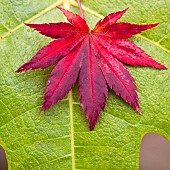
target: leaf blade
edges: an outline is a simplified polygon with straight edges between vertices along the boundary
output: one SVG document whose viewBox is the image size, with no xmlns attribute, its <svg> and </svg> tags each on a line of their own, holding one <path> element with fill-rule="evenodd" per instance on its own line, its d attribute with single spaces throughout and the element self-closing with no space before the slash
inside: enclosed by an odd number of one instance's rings
<svg viewBox="0 0 170 170">
<path fill-rule="evenodd" d="M 144 66 L 144 67 L 148 66 L 160 69 L 167 69 L 166 67 L 153 59 L 147 54 L 146 55 L 145 51 L 140 48 L 132 42 L 128 40 L 121 39 L 109 40 L 109 44 L 106 40 L 105 37 L 100 39 L 98 38 L 97 38 L 100 43 L 104 47 L 105 47 L 110 54 L 114 57 L 115 57 L 120 61 L 126 64 L 128 64 L 134 66 Z"/>
<path fill-rule="evenodd" d="M 57 8 L 60 9 L 67 18 L 68 21 L 72 24 L 78 29 L 82 31 L 87 32 L 89 31 L 89 28 L 85 20 L 83 19 L 78 15 L 68 11 L 60 7 Z"/>
<path fill-rule="evenodd" d="M 93 32 L 102 32 L 106 30 L 114 24 L 115 24 L 117 20 L 119 20 L 122 16 L 128 9 L 127 7 L 125 10 L 116 12 L 114 13 L 112 13 L 107 16 L 102 20 L 101 20 L 98 22 L 93 30 Z"/>
<path fill-rule="evenodd" d="M 95 44 L 101 57 L 102 57 L 103 61 L 101 61 L 101 68 L 108 85 L 113 91 L 125 101 L 131 105 L 139 114 L 140 112 L 140 108 L 138 102 L 137 90 L 134 79 L 133 78 L 124 66 L 118 61 L 114 58 L 109 55 L 107 51 L 102 45 L 97 43 L 97 41 L 95 41 Z"/>
<path fill-rule="evenodd" d="M 96 65 L 97 59 L 95 55 L 96 55 L 94 49 L 92 49 L 90 42 L 87 41 L 85 45 L 86 45 L 86 53 L 88 58 L 85 58 L 84 56 L 83 63 L 83 64 L 81 68 L 78 82 L 79 92 L 79 96 L 81 104 L 81 106 L 86 115 L 87 118 L 89 122 L 89 126 L 90 130 L 93 130 L 96 123 L 97 123 L 101 110 L 103 110 L 106 102 L 107 95 L 108 95 L 106 83 L 103 76 L 101 71 L 98 65 Z M 100 93 L 99 91 L 100 89 Z"/>
<path fill-rule="evenodd" d="M 137 24 L 125 23 L 116 23 L 112 25 L 107 28 L 108 30 L 106 31 L 108 36 L 113 37 L 117 39 L 126 39 L 132 37 L 133 35 L 141 33 L 143 31 L 154 28 L 155 27 L 159 24 L 158 23 L 154 24 L 145 24 L 141 25 Z"/>
<path fill-rule="evenodd" d="M 75 83 L 77 79 L 78 74 L 81 67 L 82 53 L 82 43 L 78 45 L 77 44 L 76 49 L 72 50 L 63 60 L 61 60 L 53 70 L 51 73 L 50 77 L 47 82 L 46 87 L 46 89 L 42 106 L 41 111 L 43 111 L 43 112 L 51 107 L 57 103 L 65 97 L 71 89 Z"/>
<path fill-rule="evenodd" d="M 57 64 L 57 62 L 67 55 L 70 51 L 74 49 L 75 47 L 82 39 L 79 39 L 77 42 L 74 38 L 72 39 L 66 39 L 68 40 L 63 39 L 59 40 L 55 40 L 50 43 L 46 46 L 39 50 L 33 58 L 29 61 L 21 66 L 16 72 L 21 72 L 29 70 L 33 70 L 41 68 L 42 69 L 46 68 L 55 64 Z"/>
<path fill-rule="evenodd" d="M 78 30 L 72 25 L 68 23 L 60 22 L 61 23 L 56 23 L 40 24 L 26 24 L 26 23 L 24 24 L 32 28 L 33 28 L 43 35 L 53 38 L 57 39 L 58 38 L 71 38 L 79 36 L 77 35 L 81 36 L 82 33 L 80 33 L 80 30 L 78 34 Z"/>
</svg>

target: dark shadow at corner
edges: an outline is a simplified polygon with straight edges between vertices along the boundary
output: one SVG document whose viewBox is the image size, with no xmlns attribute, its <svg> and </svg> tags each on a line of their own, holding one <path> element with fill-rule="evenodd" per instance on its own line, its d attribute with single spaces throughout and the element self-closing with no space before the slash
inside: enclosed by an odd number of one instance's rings
<svg viewBox="0 0 170 170">
<path fill-rule="evenodd" d="M 2 146 L 0 146 L 0 170 L 8 170 L 7 159 L 6 158 L 6 154 Z"/>
<path fill-rule="evenodd" d="M 139 170 L 170 170 L 170 142 L 162 136 L 158 134 L 154 133 L 148 133 L 143 137 L 140 150 L 140 159 Z"/>
</svg>

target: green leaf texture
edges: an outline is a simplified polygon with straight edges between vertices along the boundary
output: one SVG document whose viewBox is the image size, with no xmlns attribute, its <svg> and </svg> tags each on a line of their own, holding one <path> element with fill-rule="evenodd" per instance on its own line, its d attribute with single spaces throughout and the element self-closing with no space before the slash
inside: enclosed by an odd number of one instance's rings
<svg viewBox="0 0 170 170">
<path fill-rule="evenodd" d="M 63 5 L 73 11 L 79 13 L 75 1 L 71 0 L 60 1 L 50 0 L 41 1 L 37 0 L 0 0 L 0 144 L 5 150 L 7 157 L 9 170 L 39 170 L 92 169 L 137 170 L 139 166 L 139 158 L 141 139 L 146 133 L 153 132 L 158 133 L 170 140 L 170 95 L 169 70 L 159 70 L 151 68 L 133 67 L 128 67 L 131 73 L 134 77 L 137 85 L 140 105 L 143 115 L 139 116 L 129 105 L 110 91 L 105 110 L 101 115 L 98 123 L 94 131 L 89 132 L 87 120 L 81 110 L 78 98 L 78 90 L 76 85 L 66 98 L 49 110 L 43 116 L 39 115 L 41 105 L 46 82 L 53 67 L 44 70 L 30 71 L 20 74 L 15 73 L 18 67 L 30 59 L 40 48 L 52 40 L 43 36 L 29 28 L 24 26 L 23 22 L 34 23 L 44 23 L 65 21 L 64 16 L 54 7 L 58 5 Z M 124 0 L 120 1 L 112 0 L 82 0 L 83 6 L 88 23 L 92 27 L 101 18 L 109 13 L 124 9 L 129 7 L 128 12 L 122 17 L 121 21 L 136 23 L 160 23 L 158 27 L 133 37 L 131 40 L 142 48 L 156 60 L 170 68 L 170 6 L 168 0 L 140 0 L 136 1 L 132 0 Z"/>
</svg>

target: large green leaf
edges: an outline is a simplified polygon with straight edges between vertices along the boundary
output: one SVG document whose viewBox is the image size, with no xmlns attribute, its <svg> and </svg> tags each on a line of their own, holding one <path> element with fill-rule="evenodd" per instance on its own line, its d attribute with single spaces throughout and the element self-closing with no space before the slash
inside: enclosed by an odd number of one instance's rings
<svg viewBox="0 0 170 170">
<path fill-rule="evenodd" d="M 135 78 L 138 89 L 139 100 L 143 114 L 140 116 L 127 104 L 110 91 L 106 107 L 104 111 L 101 115 L 98 123 L 94 131 L 90 132 L 88 128 L 88 124 L 80 108 L 76 85 L 68 97 L 41 116 L 39 114 L 40 109 L 46 82 L 52 68 L 35 71 L 31 71 L 21 74 L 16 74 L 15 71 L 19 66 L 29 60 L 40 48 L 48 43 L 51 39 L 43 36 L 25 26 L 23 22 L 39 23 L 65 21 L 64 17 L 54 6 L 64 4 L 67 9 L 70 5 L 71 10 L 78 12 L 75 2 L 67 0 L 63 1 L 47 0 L 43 1 L 35 0 L 0 0 L 0 59 L 1 63 L 0 68 L 0 143 L 5 149 L 7 156 L 9 169 L 15 170 L 22 169 L 84 169 L 138 169 L 139 163 L 139 155 L 141 139 L 147 132 L 155 132 L 160 134 L 170 140 L 170 110 L 169 105 L 170 101 L 169 88 L 170 90 L 169 77 L 169 71 L 138 67 L 127 67 Z M 128 0 L 119 1 L 113 0 L 84 0 L 82 3 L 88 23 L 93 27 L 96 21 L 109 13 L 130 7 L 128 11 L 121 20 L 136 23 L 151 23 L 160 22 L 159 26 L 134 37 L 131 40 L 142 48 L 155 59 L 168 67 L 170 63 L 170 40 L 169 36 L 170 28 L 170 6 L 168 0 L 138 0 L 140 1 Z"/>
</svg>

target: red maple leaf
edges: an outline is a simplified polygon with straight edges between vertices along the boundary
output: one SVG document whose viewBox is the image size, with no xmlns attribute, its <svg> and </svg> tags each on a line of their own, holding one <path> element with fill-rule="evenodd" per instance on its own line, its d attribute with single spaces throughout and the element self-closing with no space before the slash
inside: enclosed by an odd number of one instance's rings
<svg viewBox="0 0 170 170">
<path fill-rule="evenodd" d="M 125 63 L 134 66 L 148 66 L 160 69 L 166 69 L 166 67 L 154 60 L 140 48 L 127 39 L 140 32 L 157 26 L 159 24 L 144 24 L 142 25 L 126 23 L 116 23 L 117 20 L 120 19 L 127 9 L 114 13 L 110 14 L 98 22 L 93 30 L 90 30 L 85 20 L 81 17 L 62 8 L 58 8 L 64 13 L 70 23 L 61 22 L 57 23 L 41 24 L 25 24 L 28 26 L 38 31 L 44 35 L 56 39 L 38 51 L 36 55 L 29 61 L 20 67 L 16 72 L 21 72 L 29 70 L 43 69 L 56 64 L 46 84 L 46 89 L 42 106 L 41 111 L 45 111 L 57 103 L 65 97 L 73 86 L 78 78 L 79 97 L 80 99 L 82 109 L 86 116 L 89 122 L 89 126 L 90 130 L 93 130 L 101 111 L 104 109 L 107 96 L 108 98 L 108 89 L 107 85 L 119 96 L 128 103 L 140 114 L 140 109 L 138 101 L 137 90 L 134 79 L 127 70 L 122 63 Z"/>
</svg>

